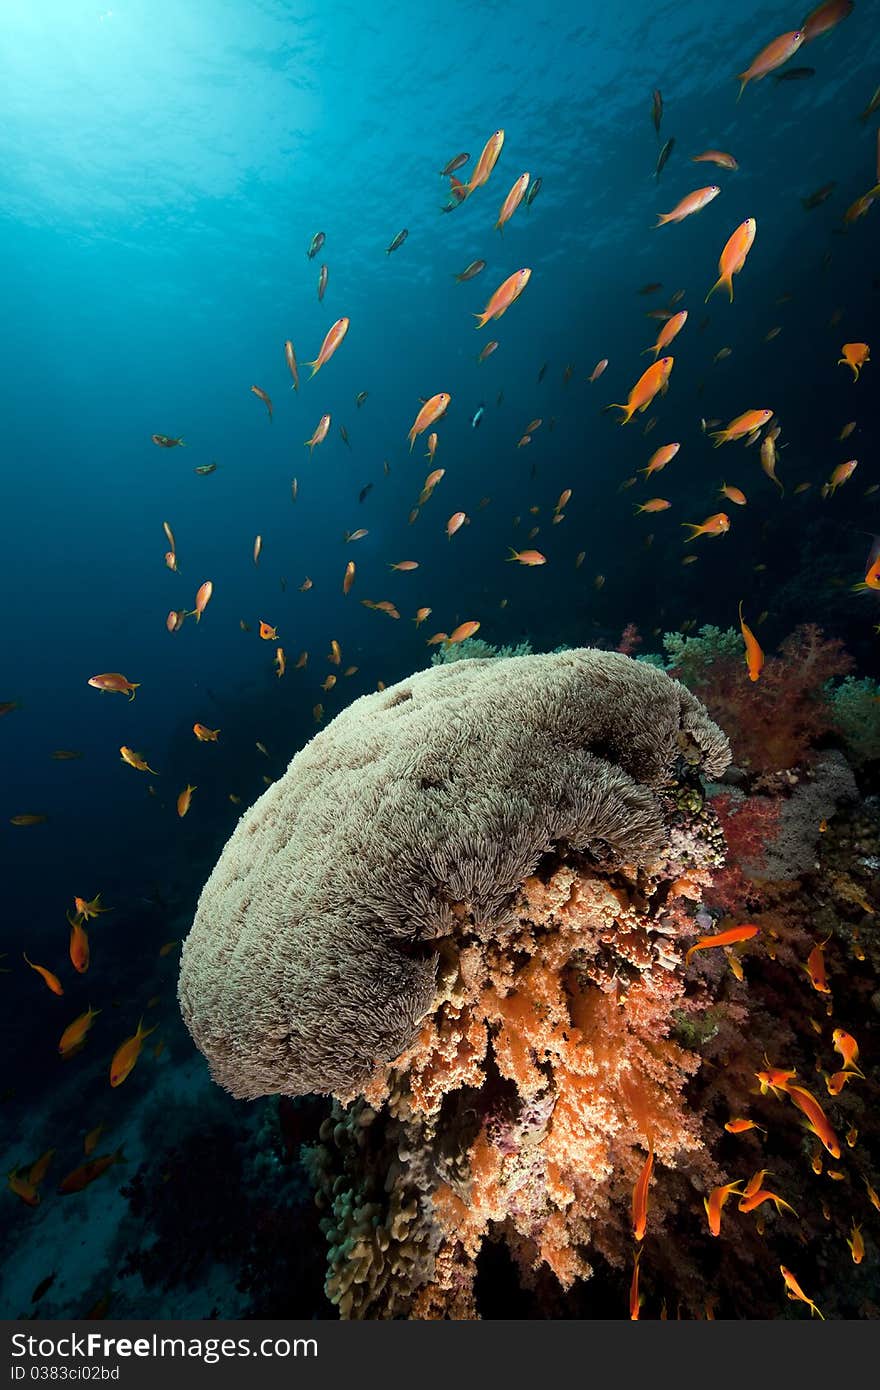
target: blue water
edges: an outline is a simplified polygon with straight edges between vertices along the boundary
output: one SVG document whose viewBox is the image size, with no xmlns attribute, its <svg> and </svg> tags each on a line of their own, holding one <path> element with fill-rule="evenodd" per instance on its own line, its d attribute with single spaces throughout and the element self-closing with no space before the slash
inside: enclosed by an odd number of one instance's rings
<svg viewBox="0 0 880 1390">
<path fill-rule="evenodd" d="M 738 599 L 769 614 L 761 638 L 768 650 L 800 621 L 820 621 L 876 675 L 875 603 L 853 595 L 877 521 L 875 365 L 856 384 L 837 361 L 844 340 L 878 341 L 877 209 L 842 233 L 842 211 L 875 182 L 877 119 L 859 122 L 880 72 L 879 6 L 860 0 L 850 19 L 797 54 L 814 78 L 751 85 L 737 105 L 735 73 L 800 15 L 781 3 L 582 4 L 464 3 L 309 6 L 277 0 L 6 1 L 0 21 L 0 252 L 5 610 L 0 697 L 22 705 L 0 721 L 3 890 L 3 1052 L 7 1065 L 5 1168 L 57 1145 L 55 1177 L 75 1165 L 81 1133 L 107 1114 L 133 1146 L 157 1096 L 207 1097 L 211 1087 L 175 1012 L 176 953 L 159 958 L 159 945 L 184 934 L 201 884 L 241 811 L 313 733 L 316 701 L 332 716 L 347 700 L 428 662 L 427 635 L 475 617 L 487 641 L 615 645 L 625 622 L 650 635 L 689 620 L 734 624 Z M 625 399 L 660 325 L 643 315 L 682 288 L 690 314 L 655 432 L 619 427 L 601 406 Z M 15 1316 L 69 1243 L 46 1203 L 34 1214 L 8 1196 L 4 1312 Z M 50 1308 L 79 1314 L 110 1283 L 121 1200 L 106 1209 L 97 1187 L 81 1197 L 90 1258 L 67 1258 Z M 741 445 L 714 453 L 699 423 L 762 405 L 779 415 L 784 501 Z M 451 392 L 435 463 L 447 473 L 413 527 L 406 522 L 430 465 L 406 440 L 420 397 Z M 108 1059 L 155 993 L 168 1052 L 144 1061 L 108 1103 Z M 490 182 L 448 216 L 440 168 L 461 149 L 475 158 L 499 125 L 506 143 Z M 700 563 L 682 568 L 682 523 L 716 512 L 724 480 L 749 494 L 727 537 L 699 543 Z M 757 237 L 730 307 L 722 295 L 702 307 L 727 236 L 745 216 L 757 217 Z M 76 979 L 67 962 L 66 907 L 100 891 L 114 912 L 93 925 L 91 971 Z M 477 334 L 472 316 L 507 275 L 528 265 L 532 281 L 506 317 Z M 63 1069 L 55 1052 L 61 1027 L 91 1002 L 104 1008 L 85 1053 Z M 711 181 L 724 189 L 708 210 L 680 225 L 651 231 L 656 214 Z M 544 185 L 499 235 L 492 227 L 507 189 L 524 169 Z M 618 490 L 660 443 L 681 440 L 680 456 L 648 486 Z M 352 325 L 335 358 L 310 382 L 304 365 L 342 314 Z M 167 634 L 166 612 L 190 606 L 203 579 L 215 589 L 202 623 Z M 506 566 L 508 545 L 524 546 L 534 504 L 545 568 Z M 87 687 L 89 676 L 115 670 L 142 684 L 133 703 Z M 65 1000 L 53 998 L 20 961 L 21 949 L 65 976 Z M 330 639 L 360 671 L 323 694 Z M 827 503 L 818 490 L 838 462 L 859 457 L 856 477 Z M 277 626 L 289 669 L 279 682 L 258 620 Z M 710 145 L 736 154 L 736 174 L 688 161 Z M 673 502 L 668 514 L 633 518 L 633 503 L 654 493 Z M 311 455 L 302 445 L 326 411 L 334 417 L 328 440 Z M 282 350 L 287 337 L 296 345 L 302 389 L 293 393 Z M 180 574 L 165 569 L 163 519 L 175 530 Z M 833 178 L 838 185 L 825 205 L 805 213 L 800 200 Z M 121 744 L 145 752 L 157 777 L 123 765 Z M 550 526 L 552 506 L 564 487 L 574 489 L 564 524 Z M 400 622 L 362 607 L 360 598 L 397 602 Z M 660 141 L 650 121 L 653 87 L 666 100 Z M 489 267 L 468 285 L 451 278 L 479 256 Z M 193 722 L 221 728 L 220 745 L 196 743 Z M 8 819 L 24 811 L 48 814 L 46 824 L 18 829 Z M 444 522 L 460 508 L 472 522 L 448 542 Z M 185 821 L 174 800 L 188 781 L 198 786 Z M 660 144 L 677 141 L 659 181 L 652 177 Z M 529 448 L 514 448 L 530 418 L 544 418 Z M 216 1306 L 233 1313 L 240 1305 L 220 1278 Z M 184 449 L 156 449 L 154 432 L 185 438 Z M 249 388 L 255 383 L 274 399 L 274 423 Z M 347 559 L 358 563 L 353 593 L 340 590 Z M 490 336 L 501 346 L 483 365 L 474 358 Z M 140 1312 L 164 1312 L 159 1295 L 143 1295 Z M 305 254 L 317 230 L 328 240 L 314 261 Z M 611 365 L 594 386 L 585 380 L 600 357 Z M 330 271 L 323 304 L 315 289 L 321 263 Z M 82 751 L 76 762 L 50 760 L 57 747 Z M 434 610 L 422 629 L 409 620 L 421 604 Z M 384 249 L 404 226 L 409 239 L 389 257 Z M 342 533 L 364 526 L 369 537 L 346 546 Z M 836 436 L 850 418 L 860 427 L 845 445 Z M 420 561 L 411 575 L 388 570 L 401 559 Z"/>
</svg>

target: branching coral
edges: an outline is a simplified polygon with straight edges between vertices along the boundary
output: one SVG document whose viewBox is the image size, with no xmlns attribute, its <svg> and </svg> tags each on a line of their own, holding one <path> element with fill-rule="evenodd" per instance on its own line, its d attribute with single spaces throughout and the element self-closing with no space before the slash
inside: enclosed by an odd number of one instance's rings
<svg viewBox="0 0 880 1390">
<path fill-rule="evenodd" d="M 880 759 L 880 683 L 869 678 L 859 679 L 850 675 L 829 692 L 835 725 L 839 730 L 847 745 L 847 750 L 856 765 Z"/>
</svg>

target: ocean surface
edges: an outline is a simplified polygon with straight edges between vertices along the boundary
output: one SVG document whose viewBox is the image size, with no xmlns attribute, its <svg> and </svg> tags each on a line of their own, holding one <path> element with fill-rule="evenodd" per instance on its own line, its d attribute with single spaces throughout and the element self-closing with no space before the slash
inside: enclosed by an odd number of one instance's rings
<svg viewBox="0 0 880 1390">
<path fill-rule="evenodd" d="M 855 382 L 841 345 L 880 341 L 877 207 L 845 223 L 844 212 L 878 182 L 878 114 L 860 120 L 880 79 L 880 7 L 868 0 L 792 58 L 813 73 L 785 81 L 786 67 L 739 92 L 735 73 L 802 16 L 784 3 L 493 3 L 314 5 L 266 0 L 6 0 L 0 20 L 0 265 L 5 626 L 0 657 L 0 744 L 2 915 L 0 1160 L 5 1174 L 56 1150 L 39 1206 L 0 1198 L 0 1309 L 5 1317 L 151 1316 L 335 1315 L 303 1248 L 315 1240 L 310 1189 L 302 1170 L 264 1172 L 259 1137 L 270 1103 L 236 1103 L 215 1087 L 178 1014 L 176 961 L 203 883 L 239 817 L 306 742 L 351 699 L 430 664 L 429 637 L 472 620 L 494 646 L 618 646 L 623 628 L 636 623 L 646 653 L 685 624 L 738 628 L 739 600 L 767 652 L 803 622 L 844 641 L 860 676 L 878 677 L 877 593 L 856 593 L 879 524 L 875 363 Z M 688 309 L 667 394 L 623 428 L 615 410 L 648 365 L 662 310 Z M 243 1190 L 264 1223 L 283 1192 L 291 1230 L 249 1279 L 241 1274 L 245 1235 L 227 1247 L 218 1233 Z M 761 469 L 760 444 L 714 447 L 707 431 L 758 407 L 775 414 L 780 491 Z M 78 1194 L 56 1196 L 57 1181 L 83 1161 L 83 1135 L 102 1124 L 98 1154 L 125 1149 L 119 1166 Z M 465 151 L 464 181 L 495 129 L 505 140 L 490 179 L 451 211 L 446 162 Z M 725 241 L 750 216 L 757 236 L 733 290 L 705 303 Z M 66 914 L 97 893 L 110 912 L 89 922 L 90 968 L 71 968 Z M 424 399 L 449 392 L 433 463 L 406 437 Z M 142 1018 L 156 1029 L 123 1086 L 108 1086 L 109 1059 Z M 531 280 L 502 318 L 474 330 L 493 290 L 523 266 Z M 88 1005 L 100 1010 L 82 1053 L 60 1060 L 58 1036 Z M 722 191 L 701 213 L 655 230 L 656 216 L 712 182 Z M 499 232 L 494 225 L 511 184 L 525 171 L 542 185 Z M 351 326 L 334 356 L 308 379 L 326 333 L 343 316 Z M 730 532 L 685 543 L 685 529 L 726 508 Z M 138 684 L 134 700 L 89 686 L 90 677 L 110 671 Z M 166 615 L 191 610 L 203 582 L 214 584 L 204 615 L 168 632 Z M 649 482 L 637 475 L 658 446 L 680 441 L 676 458 Z M 690 162 L 706 148 L 732 153 L 738 170 Z M 854 458 L 859 467 L 831 496 L 821 496 L 834 468 Z M 58 998 L 22 960 L 22 951 L 62 980 Z M 511 549 L 538 548 L 546 564 L 507 563 Z M 446 473 L 413 518 L 427 473 Z M 325 442 L 304 448 L 323 414 L 332 416 Z M 659 495 L 670 508 L 637 516 L 634 505 Z M 718 500 L 724 483 L 746 493 L 745 507 Z M 288 338 L 300 364 L 296 391 L 284 357 Z M 479 257 L 487 268 L 463 284 L 453 278 Z M 143 754 L 151 772 L 124 763 L 121 747 Z M 196 740 L 193 723 L 220 730 L 217 743 Z M 449 539 L 446 520 L 460 509 L 469 521 Z M 654 89 L 664 98 L 659 134 L 651 121 Z M 399 619 L 363 603 L 391 601 Z M 185 817 L 176 799 L 195 786 Z M 803 203 L 832 181 L 824 202 Z"/>
</svg>

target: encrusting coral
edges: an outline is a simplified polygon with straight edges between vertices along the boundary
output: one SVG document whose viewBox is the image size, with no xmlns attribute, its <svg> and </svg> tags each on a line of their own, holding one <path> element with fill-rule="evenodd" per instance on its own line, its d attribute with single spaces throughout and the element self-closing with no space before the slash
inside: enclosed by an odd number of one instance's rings
<svg viewBox="0 0 880 1390">
<path fill-rule="evenodd" d="M 720 776 L 730 757 L 725 737 L 690 693 L 662 673 L 617 654 L 581 648 L 556 655 L 459 662 L 417 673 L 409 680 L 354 702 L 297 754 L 287 771 L 241 819 L 204 889 L 182 954 L 179 995 L 185 1020 L 218 1081 L 240 1098 L 273 1093 L 332 1092 L 347 1101 L 362 1091 L 378 1068 L 407 1050 L 434 1004 L 441 943 L 457 934 L 461 912 L 497 933 L 507 927 L 516 893 L 544 856 L 563 844 L 595 866 L 644 865 L 658 855 L 670 838 L 660 793 L 680 766 Z"/>
</svg>

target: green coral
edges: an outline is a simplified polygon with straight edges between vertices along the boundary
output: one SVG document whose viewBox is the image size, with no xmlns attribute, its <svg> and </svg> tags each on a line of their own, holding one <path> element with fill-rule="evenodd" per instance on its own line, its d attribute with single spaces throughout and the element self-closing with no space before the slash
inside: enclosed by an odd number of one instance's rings
<svg viewBox="0 0 880 1390">
<path fill-rule="evenodd" d="M 663 655 L 656 653 L 646 653 L 635 656 L 635 660 L 655 667 L 662 670 L 666 670 L 666 661 Z"/>
<path fill-rule="evenodd" d="M 664 633 L 663 645 L 667 655 L 666 669 L 674 669 L 679 678 L 687 685 L 698 684 L 706 679 L 710 668 L 717 662 L 741 655 L 742 643 L 740 636 L 734 628 L 723 630 L 713 625 L 703 625 L 697 633 L 685 635 L 680 632 Z"/>
<path fill-rule="evenodd" d="M 469 638 L 450 647 L 442 647 L 432 655 L 431 665 L 434 666 L 464 659 L 482 659 L 515 657 L 531 655 L 533 651 L 531 644 L 526 640 L 514 646 L 508 645 L 499 647 L 478 638 Z"/>
<path fill-rule="evenodd" d="M 827 688 L 832 707 L 834 724 L 846 742 L 848 751 L 855 763 L 860 764 L 880 758 L 880 684 L 868 677 L 861 679 L 849 675 L 834 689 Z"/>
</svg>

